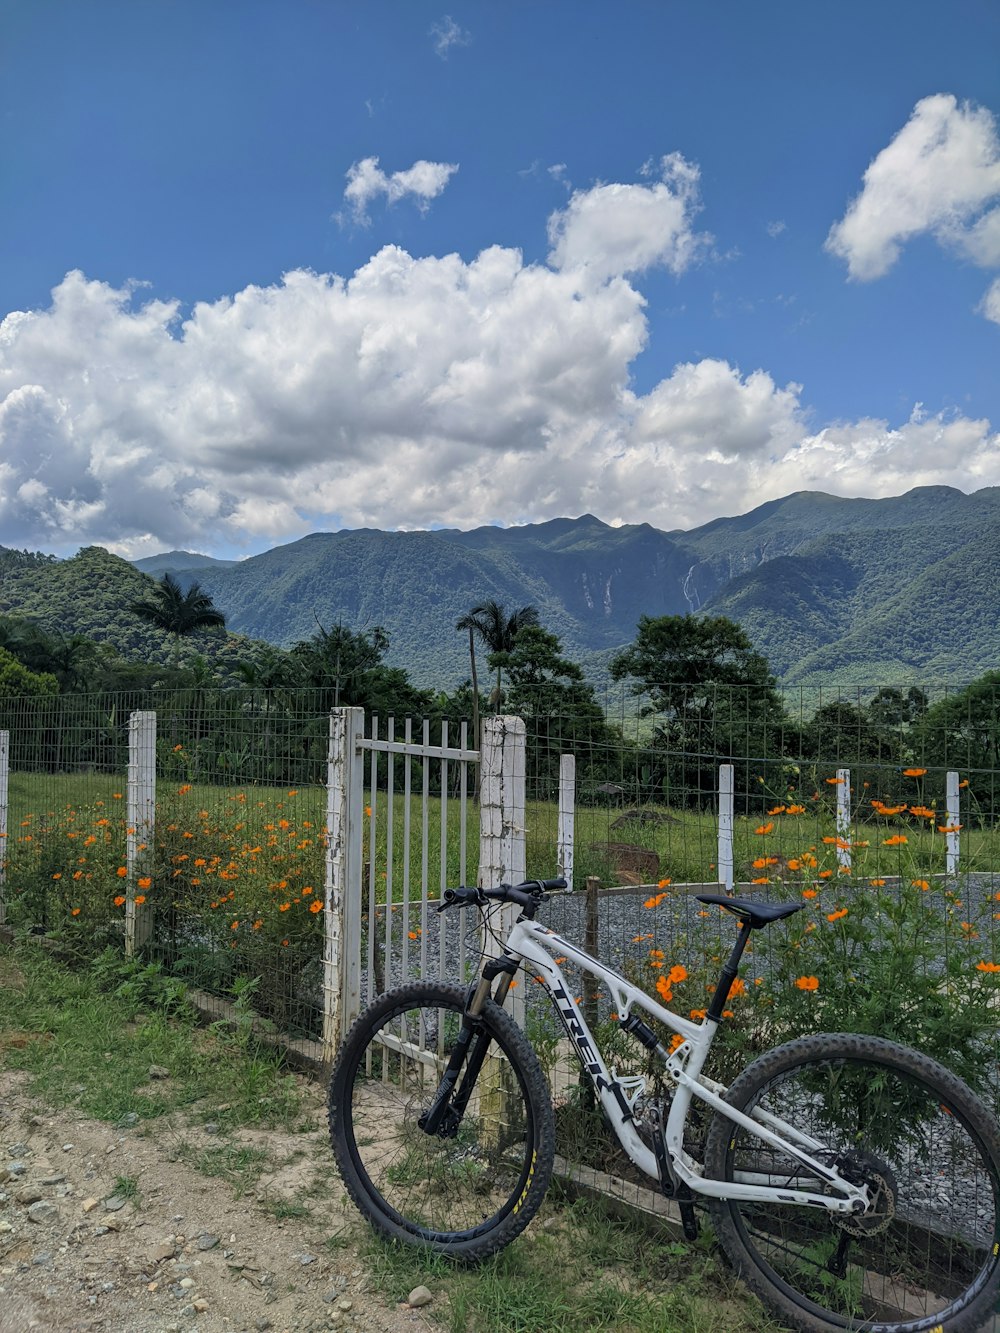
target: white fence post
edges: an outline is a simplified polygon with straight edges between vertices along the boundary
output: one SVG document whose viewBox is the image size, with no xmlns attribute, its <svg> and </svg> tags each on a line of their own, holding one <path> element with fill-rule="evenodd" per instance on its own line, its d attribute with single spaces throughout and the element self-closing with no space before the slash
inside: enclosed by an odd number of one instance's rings
<svg viewBox="0 0 1000 1333">
<path fill-rule="evenodd" d="M 724 886 L 727 893 L 733 893 L 734 883 L 733 830 L 734 812 L 734 764 L 721 764 L 719 770 L 719 808 L 717 869 L 718 881 Z"/>
<path fill-rule="evenodd" d="M 573 889 L 574 843 L 575 788 L 575 755 L 563 754 L 560 758 L 559 801 L 557 841 L 557 874 L 565 878 L 569 889 Z"/>
<path fill-rule="evenodd" d="M 323 1062 L 331 1064 L 342 1037 L 360 1009 L 363 759 L 359 743 L 364 734 L 364 711 L 360 708 L 335 709 L 330 715 L 328 748 L 323 983 Z M 375 922 L 369 921 L 369 931 L 375 931 Z"/>
<path fill-rule="evenodd" d="M 523 719 L 509 716 L 491 716 L 484 720 L 480 767 L 481 778 L 479 887 L 496 887 L 502 883 L 521 883 L 526 877 L 525 814 L 526 729 Z M 496 929 L 500 939 L 504 939 L 520 910 L 511 904 L 501 909 Z M 509 991 L 508 1001 L 515 1020 L 524 1025 L 524 988 Z M 496 956 L 500 948 L 484 930 L 484 947 L 488 956 Z"/>
<path fill-rule="evenodd" d="M 0 926 L 6 925 L 6 898 L 5 893 L 7 854 L 9 770 L 9 731 L 0 731 Z"/>
<path fill-rule="evenodd" d="M 946 835 L 946 873 L 950 875 L 958 874 L 960 845 L 960 798 L 959 775 L 957 771 L 947 771 L 946 776 L 946 826 L 950 831 Z"/>
<path fill-rule="evenodd" d="M 127 784 L 126 886 L 125 949 L 126 956 L 133 956 L 149 939 L 152 932 L 153 910 L 150 901 L 136 902 L 137 897 L 146 899 L 145 887 L 139 884 L 145 870 L 152 867 L 155 826 L 157 716 L 155 711 L 134 711 L 129 716 L 129 750 Z"/>
<path fill-rule="evenodd" d="M 838 842 L 836 847 L 839 866 L 849 871 L 852 865 L 851 851 L 849 847 L 851 831 L 851 790 L 850 769 L 840 768 L 836 774 L 837 782 L 836 787 L 837 793 L 836 826 Z M 848 846 L 841 846 L 845 842 Z"/>
</svg>

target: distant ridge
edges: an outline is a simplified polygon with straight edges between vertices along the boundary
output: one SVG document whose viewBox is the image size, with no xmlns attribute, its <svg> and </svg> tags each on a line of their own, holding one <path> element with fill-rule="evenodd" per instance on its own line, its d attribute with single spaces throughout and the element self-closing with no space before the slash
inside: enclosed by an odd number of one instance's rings
<svg viewBox="0 0 1000 1333">
<path fill-rule="evenodd" d="M 169 552 L 127 564 L 109 556 L 101 565 L 104 583 L 122 582 L 117 605 L 128 606 L 145 576 L 174 572 L 183 584 L 196 579 L 226 614 L 230 631 L 287 646 L 339 621 L 356 630 L 382 625 L 391 637 L 390 662 L 406 667 L 419 685 L 451 689 L 467 676 L 467 640 L 453 625 L 472 605 L 491 597 L 511 608 L 535 604 L 545 625 L 561 637 L 565 651 L 597 674 L 612 652 L 633 639 L 639 616 L 696 613 L 726 615 L 741 623 L 784 684 L 818 685 L 917 683 L 926 678 L 963 683 L 1000 665 L 1000 487 L 968 495 L 949 487 L 921 487 L 891 499 L 847 499 L 805 490 L 688 531 L 663 532 L 645 523 L 613 527 L 590 514 L 513 528 L 395 532 L 367 529 L 317 533 L 244 560 L 226 561 L 190 552 Z M 98 612 L 64 595 L 73 561 L 47 562 L 11 554 L 0 566 L 0 610 L 58 619 L 53 628 L 92 634 Z"/>
</svg>

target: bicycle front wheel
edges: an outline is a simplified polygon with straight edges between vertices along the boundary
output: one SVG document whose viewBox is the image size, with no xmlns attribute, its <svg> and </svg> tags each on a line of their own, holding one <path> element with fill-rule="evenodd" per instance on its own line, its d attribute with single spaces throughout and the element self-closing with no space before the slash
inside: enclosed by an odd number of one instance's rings
<svg viewBox="0 0 1000 1333">
<path fill-rule="evenodd" d="M 712 1210 L 718 1239 L 733 1266 L 777 1316 L 804 1333 L 841 1329 L 883 1333 L 979 1333 L 997 1303 L 1000 1205 L 1000 1136 L 994 1117 L 962 1081 L 930 1058 L 886 1040 L 869 1036 L 818 1034 L 792 1041 L 760 1057 L 730 1086 L 726 1100 L 751 1118 L 773 1117 L 824 1146 L 810 1155 L 869 1190 L 869 1208 L 859 1215 L 837 1215 L 820 1208 L 777 1203 L 713 1201 Z M 824 1192 L 824 1184 L 795 1160 L 720 1114 L 713 1120 L 706 1143 L 705 1168 L 708 1178 Z"/>
<path fill-rule="evenodd" d="M 503 1247 L 524 1229 L 539 1207 L 551 1176 L 554 1148 L 554 1122 L 548 1083 L 530 1044 L 508 1015 L 490 1000 L 485 1005 L 477 1035 L 489 1044 L 465 1110 L 447 1117 L 443 1132 L 427 1134 L 420 1122 L 437 1093 L 463 1023 L 467 991 L 457 986 L 431 982 L 401 987 L 381 997 L 362 1013 L 343 1044 L 329 1086 L 328 1113 L 333 1152 L 349 1195 L 368 1220 L 384 1237 L 430 1248 L 462 1260 L 479 1260 Z M 460 1088 L 467 1065 L 459 1070 L 455 1088 Z"/>
</svg>

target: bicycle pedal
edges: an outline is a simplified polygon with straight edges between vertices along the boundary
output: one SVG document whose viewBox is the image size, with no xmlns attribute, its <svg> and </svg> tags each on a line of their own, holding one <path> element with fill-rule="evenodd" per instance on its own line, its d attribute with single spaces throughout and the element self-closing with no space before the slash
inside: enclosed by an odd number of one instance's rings
<svg viewBox="0 0 1000 1333">
<path fill-rule="evenodd" d="M 676 1192 L 675 1196 L 681 1219 L 683 1234 L 688 1241 L 697 1241 L 699 1234 L 699 1226 L 695 1210 L 695 1206 L 690 1188 L 685 1185 L 681 1185 Z"/>
</svg>

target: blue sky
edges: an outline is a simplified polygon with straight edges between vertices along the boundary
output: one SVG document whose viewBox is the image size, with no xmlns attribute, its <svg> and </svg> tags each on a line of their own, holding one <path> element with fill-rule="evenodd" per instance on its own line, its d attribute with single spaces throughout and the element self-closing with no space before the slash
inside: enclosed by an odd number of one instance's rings
<svg viewBox="0 0 1000 1333">
<path fill-rule="evenodd" d="M 66 553 L 95 542 L 134 556 L 179 546 L 225 556 L 251 553 L 318 529 L 522 523 L 589 511 L 608 521 L 686 528 L 802 488 L 851 495 L 898 494 L 915 484 L 1000 485 L 1000 8 L 990 0 L 816 3 L 457 3 L 334 3 L 321 0 L 0 0 L 0 543 Z"/>
</svg>

